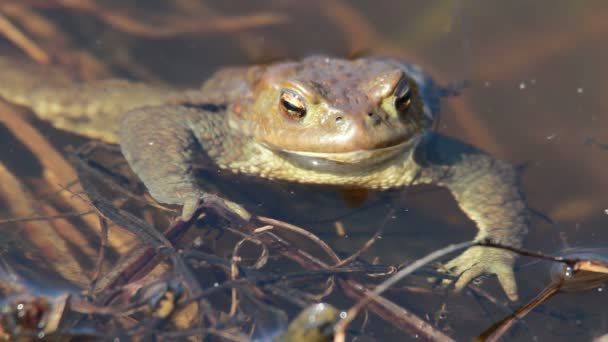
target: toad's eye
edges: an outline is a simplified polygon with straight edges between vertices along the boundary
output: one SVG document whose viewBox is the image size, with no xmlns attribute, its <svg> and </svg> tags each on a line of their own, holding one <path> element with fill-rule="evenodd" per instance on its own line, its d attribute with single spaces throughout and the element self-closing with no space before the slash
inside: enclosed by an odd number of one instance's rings
<svg viewBox="0 0 608 342">
<path fill-rule="evenodd" d="M 282 90 L 280 97 L 280 102 L 279 104 L 281 112 L 286 116 L 291 119 L 297 120 L 303 118 L 306 114 L 306 105 L 303 99 L 298 94 L 293 91 L 289 90 Z"/>
<path fill-rule="evenodd" d="M 395 98 L 394 104 L 397 111 L 402 113 L 406 112 L 409 108 L 412 102 L 412 90 L 407 82 L 403 80 L 397 87 L 394 94 Z"/>
</svg>

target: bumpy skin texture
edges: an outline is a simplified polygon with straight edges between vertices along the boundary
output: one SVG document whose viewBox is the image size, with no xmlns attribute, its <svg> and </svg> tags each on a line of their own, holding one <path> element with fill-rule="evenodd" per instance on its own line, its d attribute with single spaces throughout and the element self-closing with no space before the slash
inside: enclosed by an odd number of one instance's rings
<svg viewBox="0 0 608 342">
<path fill-rule="evenodd" d="M 512 166 L 459 141 L 427 131 L 437 110 L 442 89 L 416 67 L 388 59 L 369 58 L 350 61 L 325 57 L 310 57 L 300 61 L 245 68 L 231 68 L 219 71 L 199 89 L 182 92 L 125 81 L 112 80 L 86 84 L 74 84 L 57 77 L 61 81 L 50 82 L 23 71 L 24 66 L 10 67 L 11 59 L 0 58 L 2 77 L 13 82 L 0 84 L 0 96 L 32 108 L 42 117 L 62 128 L 113 142 L 119 141 L 126 159 L 145 184 L 154 198 L 161 202 L 184 205 L 183 214 L 186 218 L 201 201 L 211 200 L 192 170 L 194 159 L 202 158 L 220 168 L 260 177 L 306 183 L 327 184 L 380 189 L 396 188 L 423 183 L 435 184 L 449 189 L 462 209 L 478 226 L 478 238 L 519 247 L 527 230 L 528 212 L 519 186 L 517 172 Z M 515 257 L 513 253 L 491 248 L 473 247 L 448 263 L 447 269 L 460 276 L 455 289 L 460 290 L 471 280 L 485 273 L 496 275 L 510 299 L 517 300 L 517 289 L 512 269 Z M 212 198 L 243 217 L 248 219 L 248 213 L 237 204 L 217 198 Z M 117 112 L 125 112 L 119 132 Z"/>
</svg>

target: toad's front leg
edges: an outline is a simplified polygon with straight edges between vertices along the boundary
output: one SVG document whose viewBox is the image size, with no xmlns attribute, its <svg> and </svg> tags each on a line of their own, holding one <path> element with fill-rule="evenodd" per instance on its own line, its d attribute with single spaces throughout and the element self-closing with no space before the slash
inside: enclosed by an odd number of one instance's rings
<svg viewBox="0 0 608 342">
<path fill-rule="evenodd" d="M 479 231 L 475 239 L 479 241 L 486 240 L 509 246 L 520 247 L 529 224 L 529 213 L 520 189 L 518 173 L 512 165 L 494 158 L 470 146 L 451 138 L 430 133 L 416 151 L 416 159 L 422 167 L 419 182 L 433 183 L 449 189 L 462 209 L 477 225 Z M 495 274 L 510 300 L 518 300 L 517 287 L 513 271 L 513 266 L 516 255 L 511 252 L 496 248 L 475 246 L 446 264 L 447 269 L 459 276 L 455 286 L 459 291 L 472 280 L 482 274 Z"/>
<path fill-rule="evenodd" d="M 126 113 L 120 131 L 121 150 L 132 169 L 138 175 L 154 198 L 162 203 L 183 205 L 182 218 L 189 219 L 199 205 L 210 206 L 222 215 L 232 217 L 236 214 L 240 219 L 247 220 L 251 217 L 246 210 L 237 204 L 206 192 L 196 178 L 193 166 L 196 157 L 206 155 L 207 150 L 213 148 L 217 150 L 223 138 L 222 125 L 218 125 L 212 118 L 222 118 L 221 107 L 209 106 L 195 107 L 171 105 L 165 106 L 142 107 Z M 201 132 L 209 138 L 205 143 L 200 136 Z"/>
</svg>

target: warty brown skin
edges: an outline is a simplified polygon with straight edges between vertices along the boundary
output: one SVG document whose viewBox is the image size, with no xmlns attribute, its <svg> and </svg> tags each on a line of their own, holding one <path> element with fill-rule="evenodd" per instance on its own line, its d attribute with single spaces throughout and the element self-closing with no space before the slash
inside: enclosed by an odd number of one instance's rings
<svg viewBox="0 0 608 342">
<path fill-rule="evenodd" d="M 432 120 L 424 111 L 417 85 L 402 64 L 395 60 L 368 58 L 353 61 L 317 56 L 298 61 L 243 68 L 227 68 L 216 73 L 200 89 L 182 91 L 119 80 L 111 80 L 88 83 L 72 83 L 63 76 L 48 77 L 47 70 L 33 76 L 24 65 L 14 66 L 9 58 L 0 58 L 0 71 L 6 81 L 0 87 L 0 96 L 31 108 L 41 117 L 61 128 L 119 144 L 129 164 L 142 180 L 154 198 L 163 203 L 184 205 L 184 216 L 188 216 L 206 194 L 192 168 L 194 159 L 202 156 L 219 168 L 259 177 L 309 183 L 384 189 L 427 183 L 448 188 L 464 212 L 476 223 L 479 230 L 476 238 L 519 247 L 528 228 L 528 214 L 516 171 L 510 164 L 496 159 L 467 144 L 429 131 Z M 494 248 L 472 247 L 446 265 L 447 269 L 460 276 L 454 287 L 459 290 L 473 279 L 485 273 L 495 274 L 510 299 L 517 300 L 517 289 L 512 268 L 515 254 Z M 249 215 L 243 208 L 227 200 L 225 204 L 243 216 Z"/>
</svg>

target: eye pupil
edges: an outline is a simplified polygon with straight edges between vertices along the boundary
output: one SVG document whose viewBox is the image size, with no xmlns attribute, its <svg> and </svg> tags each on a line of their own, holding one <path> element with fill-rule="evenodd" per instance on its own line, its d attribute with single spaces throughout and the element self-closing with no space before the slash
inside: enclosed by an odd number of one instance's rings
<svg viewBox="0 0 608 342">
<path fill-rule="evenodd" d="M 404 112 L 408 110 L 412 102 L 411 90 L 409 88 L 405 88 L 405 89 L 395 100 L 395 107 L 398 111 L 403 112 Z"/>
<path fill-rule="evenodd" d="M 282 100 L 282 104 L 288 111 L 292 111 L 296 112 L 301 110 L 302 109 L 298 107 L 288 101 L 284 100 Z"/>
<path fill-rule="evenodd" d="M 285 91 L 281 94 L 280 105 L 281 111 L 288 117 L 292 119 L 300 119 L 306 115 L 306 108 L 304 102 L 300 97 L 300 96 L 292 92 Z"/>
<path fill-rule="evenodd" d="M 395 104 L 396 109 L 400 111 L 406 111 L 409 107 L 411 103 L 411 97 L 407 96 L 408 97 L 403 97 L 396 99 Z"/>
</svg>

